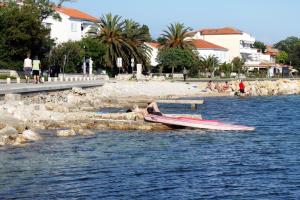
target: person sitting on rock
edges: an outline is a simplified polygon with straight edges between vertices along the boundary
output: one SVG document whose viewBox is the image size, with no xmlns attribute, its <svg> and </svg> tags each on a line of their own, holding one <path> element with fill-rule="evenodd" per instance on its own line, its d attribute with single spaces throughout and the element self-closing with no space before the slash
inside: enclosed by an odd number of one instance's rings
<svg viewBox="0 0 300 200">
<path fill-rule="evenodd" d="M 150 114 L 156 113 L 160 113 L 161 115 L 161 113 L 156 102 L 155 101 L 151 101 L 150 103 L 149 101 L 147 108 L 147 112 Z"/>
<path fill-rule="evenodd" d="M 143 116 L 144 118 L 147 114 L 148 116 L 148 113 L 146 109 L 140 108 L 139 109 L 138 105 L 134 105 L 133 108 L 132 112 L 134 112 L 138 114 Z"/>
<path fill-rule="evenodd" d="M 221 92 L 222 90 L 222 88 L 221 88 L 219 83 L 216 83 L 215 86 L 215 88 L 214 88 L 216 92 Z"/>
<path fill-rule="evenodd" d="M 144 117 L 150 114 L 155 115 L 163 116 L 161 115 L 163 115 L 160 111 L 156 102 L 154 101 L 150 101 L 152 102 L 149 102 L 147 107 L 144 109 L 139 108 L 137 105 L 135 105 L 133 110 L 132 111 L 138 114 L 142 114 Z"/>
<path fill-rule="evenodd" d="M 222 88 L 222 92 L 223 90 L 224 92 L 228 91 L 230 87 L 227 81 L 226 81 Z"/>
<path fill-rule="evenodd" d="M 161 116 L 164 115 L 160 112 L 155 111 L 153 107 L 147 107 L 147 110 L 148 114 Z"/>
<path fill-rule="evenodd" d="M 33 132 L 35 131 L 29 130 L 31 129 L 27 126 L 26 126 L 24 131 L 22 133 L 23 136 L 26 140 L 33 141 L 41 140 L 41 136 L 37 133 Z"/>
<path fill-rule="evenodd" d="M 201 91 L 206 92 L 213 91 L 213 87 L 214 89 L 212 81 L 210 80 L 207 84 L 206 88 L 203 90 Z"/>
</svg>

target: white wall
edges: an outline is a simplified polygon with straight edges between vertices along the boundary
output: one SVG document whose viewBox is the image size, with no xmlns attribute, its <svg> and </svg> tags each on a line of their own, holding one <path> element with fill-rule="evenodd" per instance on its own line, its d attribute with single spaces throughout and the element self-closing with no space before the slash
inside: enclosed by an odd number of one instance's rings
<svg viewBox="0 0 300 200">
<path fill-rule="evenodd" d="M 198 31 L 193 37 L 193 39 L 201 39 L 212 43 L 226 48 L 228 49 L 228 53 L 229 61 L 233 60 L 233 58 L 238 57 L 242 57 L 241 53 L 245 53 L 249 54 L 256 53 L 256 50 L 251 47 L 255 41 L 255 38 L 253 37 L 249 34 L 244 32 L 241 34 L 234 34 L 214 35 L 201 35 Z"/>
<path fill-rule="evenodd" d="M 90 28 L 93 23 L 94 22 L 88 22 L 83 20 L 70 18 L 69 16 L 62 13 L 59 13 L 61 17 L 61 21 L 57 20 L 55 20 L 51 17 L 50 17 L 43 21 L 45 25 L 50 27 L 51 29 L 50 35 L 52 39 L 54 39 L 57 44 L 69 41 L 78 41 L 82 39 L 86 34 Z M 85 28 L 82 32 L 81 30 L 81 24 L 84 23 L 85 27 Z"/>
<path fill-rule="evenodd" d="M 225 51 L 213 49 L 197 49 L 197 51 L 198 55 L 206 58 L 210 56 L 214 56 L 218 58 L 221 63 L 225 62 L 229 62 L 229 60 L 228 51 Z"/>
<path fill-rule="evenodd" d="M 60 13 L 61 19 L 61 21 L 59 21 L 52 18 L 54 17 L 49 17 L 43 21 L 51 28 L 51 30 L 50 35 L 52 39 L 54 39 L 56 43 L 61 43 L 65 41 L 68 41 L 69 29 L 69 16 L 65 15 Z"/>
<path fill-rule="evenodd" d="M 156 48 L 147 43 L 145 43 L 149 48 L 150 46 L 151 51 L 150 52 L 150 65 L 153 66 L 157 66 L 159 64 L 156 60 L 158 53 L 159 49 L 158 51 L 158 48 Z"/>
<path fill-rule="evenodd" d="M 152 51 L 151 54 L 152 52 L 151 57 L 150 61 L 152 62 L 150 62 L 151 66 L 157 66 L 158 64 L 158 62 L 156 60 L 158 53 L 158 49 L 156 48 L 152 48 Z"/>
<path fill-rule="evenodd" d="M 228 55 L 230 62 L 233 58 L 237 57 L 240 57 L 240 41 L 241 35 L 206 35 L 202 36 L 203 41 L 204 40 L 220 46 L 224 47 L 228 49 Z"/>
</svg>

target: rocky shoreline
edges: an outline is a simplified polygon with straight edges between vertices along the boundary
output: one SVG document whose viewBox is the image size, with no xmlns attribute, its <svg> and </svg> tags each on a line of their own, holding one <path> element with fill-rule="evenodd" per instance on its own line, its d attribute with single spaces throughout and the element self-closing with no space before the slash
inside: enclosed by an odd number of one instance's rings
<svg viewBox="0 0 300 200">
<path fill-rule="evenodd" d="M 238 81 L 231 81 L 229 90 L 225 92 L 221 92 L 216 89 L 207 91 L 206 87 L 207 83 L 203 82 L 199 83 L 193 82 L 193 83 L 162 81 L 148 81 L 144 82 L 126 81 L 111 81 L 106 83 L 103 87 L 91 88 L 87 89 L 75 88 L 67 91 L 49 92 L 26 95 L 11 94 L 5 96 L 4 101 L 0 101 L 0 146 L 10 145 L 17 146 L 25 144 L 29 141 L 33 141 L 43 139 L 38 133 L 38 130 L 48 129 L 55 130 L 57 136 L 64 137 L 79 135 L 87 135 L 96 134 L 91 130 L 117 129 L 115 130 L 168 130 L 173 128 L 165 125 L 144 122 L 143 117 L 135 113 L 112 113 L 102 114 L 95 112 L 107 107 L 116 108 L 132 108 L 133 105 L 146 106 L 148 102 L 154 99 L 188 97 L 227 96 L 234 96 L 238 88 Z M 259 81 L 245 82 L 247 95 L 254 96 L 300 94 L 300 81 L 284 79 L 276 81 Z M 31 130 L 25 130 L 27 126 Z"/>
</svg>

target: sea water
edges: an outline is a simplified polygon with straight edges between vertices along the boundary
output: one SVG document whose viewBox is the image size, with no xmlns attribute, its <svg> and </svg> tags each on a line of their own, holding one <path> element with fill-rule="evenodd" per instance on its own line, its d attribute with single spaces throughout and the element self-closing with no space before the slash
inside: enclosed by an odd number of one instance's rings
<svg viewBox="0 0 300 200">
<path fill-rule="evenodd" d="M 90 137 L 56 138 L 51 132 L 43 131 L 44 140 L 19 148 L 6 148 L 0 150 L 0 199 L 300 199 L 300 110 L 299 106 L 300 96 L 281 96 L 276 97 L 226 98 L 206 98 L 205 103 L 196 110 L 192 110 L 187 106 L 161 105 L 162 111 L 166 113 L 177 113 L 202 114 L 203 118 L 218 120 L 257 127 L 254 132 L 214 131 L 192 130 L 187 129 L 161 132 L 133 131 L 103 131 Z"/>
</svg>

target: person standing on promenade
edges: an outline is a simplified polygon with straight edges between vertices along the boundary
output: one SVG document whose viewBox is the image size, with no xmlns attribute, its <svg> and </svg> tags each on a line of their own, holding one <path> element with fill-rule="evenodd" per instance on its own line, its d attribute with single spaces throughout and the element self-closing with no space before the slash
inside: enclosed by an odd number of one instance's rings
<svg viewBox="0 0 300 200">
<path fill-rule="evenodd" d="M 32 60 L 30 58 L 30 54 L 27 54 L 27 58 L 25 59 L 24 60 L 24 64 L 23 68 L 24 66 L 24 71 L 26 82 L 27 83 L 29 83 L 30 78 L 32 70 Z"/>
<path fill-rule="evenodd" d="M 187 75 L 187 71 L 185 67 L 184 66 L 183 73 L 184 81 L 186 81 Z"/>
<path fill-rule="evenodd" d="M 41 66 L 40 59 L 39 61 L 38 56 L 35 56 L 34 60 L 33 61 L 33 65 L 32 63 L 33 67 L 32 67 L 33 69 L 34 83 L 38 84 L 39 82 L 40 64 Z"/>
<path fill-rule="evenodd" d="M 241 80 L 239 84 L 240 93 L 244 94 L 245 92 L 245 85 L 242 80 Z"/>
</svg>

